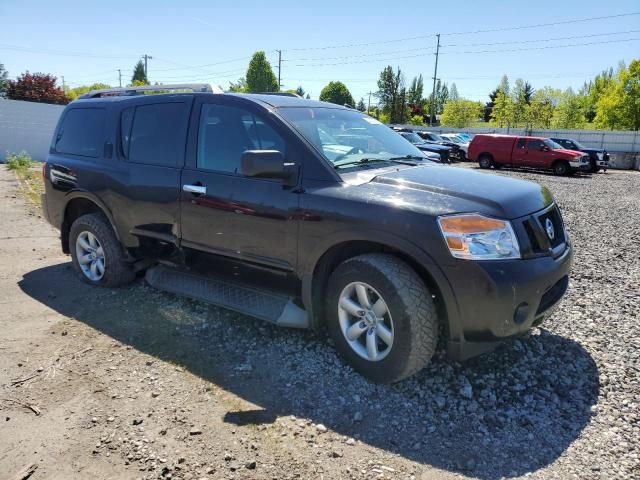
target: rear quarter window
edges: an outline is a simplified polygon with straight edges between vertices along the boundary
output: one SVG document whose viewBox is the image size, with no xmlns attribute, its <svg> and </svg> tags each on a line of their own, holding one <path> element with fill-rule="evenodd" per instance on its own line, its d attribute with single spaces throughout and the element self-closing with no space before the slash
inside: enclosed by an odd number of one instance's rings
<svg viewBox="0 0 640 480">
<path fill-rule="evenodd" d="M 58 153 L 75 155 L 96 158 L 100 156 L 100 149 L 104 139 L 104 134 L 105 118 L 106 114 L 104 108 L 74 108 L 68 110 L 65 114 L 55 139 L 54 144 L 54 150 Z"/>
</svg>

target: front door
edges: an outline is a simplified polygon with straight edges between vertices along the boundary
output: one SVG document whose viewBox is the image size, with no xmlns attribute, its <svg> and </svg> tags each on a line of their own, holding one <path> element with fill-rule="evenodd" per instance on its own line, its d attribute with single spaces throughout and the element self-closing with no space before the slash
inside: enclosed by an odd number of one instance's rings
<svg viewBox="0 0 640 480">
<path fill-rule="evenodd" d="M 236 280 L 252 283 L 257 272 L 283 276 L 290 275 L 295 269 L 297 258 L 297 222 L 295 218 L 299 195 L 291 188 L 284 186 L 281 180 L 243 177 L 239 172 L 241 154 L 246 150 L 278 150 L 287 155 L 286 143 L 278 132 L 279 125 L 262 113 L 258 107 L 232 97 L 219 97 L 198 100 L 194 107 L 186 166 L 182 173 L 181 212 L 182 247 L 220 259 L 226 265 L 232 265 L 232 272 Z"/>
</svg>

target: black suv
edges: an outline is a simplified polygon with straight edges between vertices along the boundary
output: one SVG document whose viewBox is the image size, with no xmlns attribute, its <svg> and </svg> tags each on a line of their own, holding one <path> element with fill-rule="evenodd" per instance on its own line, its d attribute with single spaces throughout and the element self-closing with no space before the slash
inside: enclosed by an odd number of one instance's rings
<svg viewBox="0 0 640 480">
<path fill-rule="evenodd" d="M 590 161 L 590 169 L 591 173 L 597 173 L 602 169 L 606 172 L 609 165 L 610 155 L 605 149 L 591 148 L 587 147 L 575 140 L 564 138 L 551 138 L 551 140 L 557 143 L 565 149 L 579 151 L 588 154 Z"/>
<path fill-rule="evenodd" d="M 206 301 L 284 326 L 320 329 L 327 327 L 339 351 L 357 371 L 378 382 L 395 382 L 424 368 L 434 353 L 439 336 L 444 336 L 451 357 L 462 360 L 492 348 L 502 339 L 518 336 L 541 322 L 566 292 L 572 251 L 559 210 L 548 191 L 535 183 L 435 164 L 397 133 L 365 114 L 338 105 L 278 95 L 229 94 L 194 91 L 174 93 L 163 85 L 164 94 L 147 94 L 141 89 L 118 89 L 88 94 L 67 106 L 59 120 L 43 172 L 47 189 L 42 199 L 45 216 L 61 233 L 62 250 L 70 255 L 81 280 L 97 286 L 123 286 L 144 272 L 152 286 Z"/>
</svg>

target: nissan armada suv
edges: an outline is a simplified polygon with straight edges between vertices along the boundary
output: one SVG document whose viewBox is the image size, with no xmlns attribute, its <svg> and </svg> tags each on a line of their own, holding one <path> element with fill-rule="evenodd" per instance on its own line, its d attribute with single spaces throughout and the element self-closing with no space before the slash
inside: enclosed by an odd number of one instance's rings
<svg viewBox="0 0 640 480">
<path fill-rule="evenodd" d="M 328 330 L 342 356 L 359 372 L 375 382 L 395 382 L 415 373 L 429 363 L 441 334 L 452 358 L 462 360 L 489 350 L 504 339 L 518 336 L 541 323 L 566 292 L 573 252 L 560 212 L 548 190 L 534 183 L 430 163 L 416 147 L 388 127 L 360 112 L 332 104 L 279 95 L 213 93 L 209 86 L 190 85 L 153 94 L 153 86 L 90 92 L 67 106 L 58 123 L 43 171 L 46 187 L 42 200 L 45 218 L 60 231 L 62 251 L 71 255 L 73 266 L 82 280 L 98 287 L 124 286 L 140 274 L 154 287 L 232 309 L 283 326 Z"/>
</svg>

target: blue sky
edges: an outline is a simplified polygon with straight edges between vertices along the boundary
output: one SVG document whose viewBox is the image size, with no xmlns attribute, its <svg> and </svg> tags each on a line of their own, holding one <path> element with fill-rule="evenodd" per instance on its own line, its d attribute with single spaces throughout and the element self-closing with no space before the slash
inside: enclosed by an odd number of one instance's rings
<svg viewBox="0 0 640 480">
<path fill-rule="evenodd" d="M 534 28 L 510 28 L 589 18 L 640 12 L 639 0 L 584 1 L 539 1 L 523 4 L 499 1 L 430 2 L 423 0 L 350 2 L 329 0 L 307 4 L 299 1 L 262 2 L 246 0 L 238 3 L 194 0 L 183 2 L 113 0 L 107 4 L 66 0 L 50 1 L 0 0 L 0 63 L 4 63 L 12 78 L 24 71 L 53 73 L 72 86 L 101 82 L 118 85 L 117 68 L 123 69 L 123 84 L 130 81 L 134 63 L 145 53 L 154 57 L 149 62 L 149 77 L 152 82 L 174 83 L 194 81 L 219 84 L 227 89 L 229 82 L 243 76 L 251 53 L 263 49 L 276 71 L 278 49 L 282 50 L 282 83 L 286 89 L 301 85 L 315 99 L 329 80 L 343 80 L 357 100 L 376 88 L 377 75 L 386 65 L 401 66 L 408 84 L 417 73 L 425 76 L 425 90 L 430 91 L 434 67 L 435 33 L 442 33 L 438 77 L 449 84 L 455 82 L 461 96 L 483 102 L 505 72 L 512 81 L 521 76 L 538 88 L 548 85 L 560 88 L 577 87 L 601 70 L 640 57 L 640 14 Z M 479 30 L 495 30 L 483 33 L 459 33 Z"/>
</svg>

